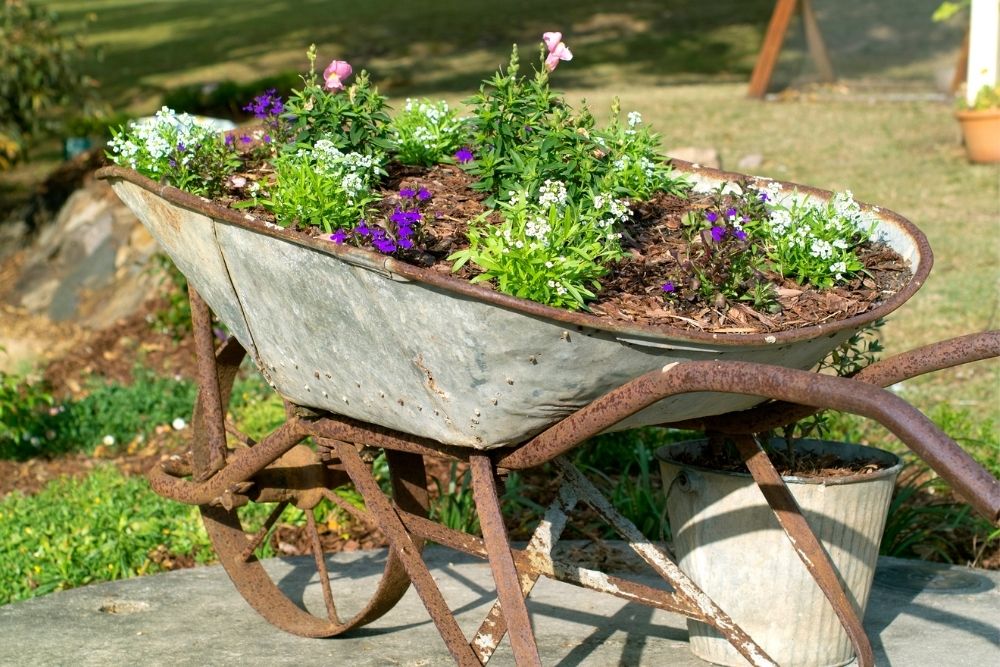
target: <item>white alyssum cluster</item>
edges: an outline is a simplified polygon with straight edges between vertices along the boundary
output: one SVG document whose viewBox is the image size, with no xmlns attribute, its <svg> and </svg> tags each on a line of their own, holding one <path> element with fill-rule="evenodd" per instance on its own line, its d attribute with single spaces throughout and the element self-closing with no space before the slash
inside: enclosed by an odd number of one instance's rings
<svg viewBox="0 0 1000 667">
<path fill-rule="evenodd" d="M 626 200 L 617 199 L 608 194 L 596 194 L 593 199 L 593 208 L 598 214 L 597 226 L 603 229 L 610 230 L 608 238 L 621 238 L 622 234 L 613 231 L 616 225 L 624 224 L 631 215 L 631 210 Z"/>
<path fill-rule="evenodd" d="M 539 189 L 538 202 L 542 207 L 546 207 L 555 206 L 562 209 L 566 204 L 568 195 L 566 187 L 564 183 L 560 181 L 555 181 L 551 179 L 547 179 Z"/>
<path fill-rule="evenodd" d="M 371 155 L 365 155 L 355 152 L 345 153 L 340 150 L 329 140 L 322 139 L 315 142 L 311 150 L 300 149 L 296 155 L 312 162 L 317 173 L 340 179 L 340 187 L 348 197 L 348 203 L 353 203 L 355 198 L 367 192 L 372 178 L 376 176 L 380 167 L 378 157 Z"/>
<path fill-rule="evenodd" d="M 107 144 L 117 164 L 126 164 L 135 170 L 141 160 L 152 172 L 160 172 L 161 163 L 176 151 L 180 158 L 180 165 L 187 165 L 192 158 L 194 150 L 212 131 L 199 125 L 195 117 L 185 113 L 179 114 L 164 105 L 152 118 L 141 121 L 136 121 L 131 124 L 131 137 L 122 134 L 111 139 Z"/>
</svg>

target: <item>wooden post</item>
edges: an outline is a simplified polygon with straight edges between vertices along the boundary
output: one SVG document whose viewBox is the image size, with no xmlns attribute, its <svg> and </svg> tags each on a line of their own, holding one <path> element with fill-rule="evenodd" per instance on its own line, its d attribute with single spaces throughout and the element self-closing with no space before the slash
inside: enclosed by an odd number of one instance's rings
<svg viewBox="0 0 1000 667">
<path fill-rule="evenodd" d="M 764 40 L 752 73 L 748 92 L 748 96 L 752 98 L 763 98 L 768 85 L 788 27 L 797 5 L 797 0 L 777 0 L 776 4 L 771 17 Z"/>
<path fill-rule="evenodd" d="M 799 0 L 777 0 L 769 25 L 750 80 L 748 96 L 752 98 L 762 98 L 766 92 L 791 19 L 799 4 Z M 831 82 L 835 80 L 834 70 L 810 0 L 801 0 L 801 9 L 809 53 L 817 68 L 820 79 L 825 82 Z"/>
</svg>

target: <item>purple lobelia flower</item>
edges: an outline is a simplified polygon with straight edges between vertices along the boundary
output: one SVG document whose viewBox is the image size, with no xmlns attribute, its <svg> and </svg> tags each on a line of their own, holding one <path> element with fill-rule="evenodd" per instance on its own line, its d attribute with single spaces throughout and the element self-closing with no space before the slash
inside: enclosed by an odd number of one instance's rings
<svg viewBox="0 0 1000 667">
<path fill-rule="evenodd" d="M 725 228 L 717 226 L 713 226 L 710 233 L 713 241 L 717 243 L 721 242 L 725 234 Z"/>
<path fill-rule="evenodd" d="M 432 197 L 432 193 L 422 186 L 417 193 L 416 198 L 421 201 L 426 201 Z"/>
<path fill-rule="evenodd" d="M 711 223 L 715 223 L 718 219 L 718 214 L 710 210 L 705 213 L 706 220 Z"/>
<path fill-rule="evenodd" d="M 461 164 L 466 164 L 474 159 L 474 155 L 471 150 L 467 147 L 461 147 L 454 155 L 454 157 L 457 162 Z"/>
<path fill-rule="evenodd" d="M 342 229 L 338 229 L 334 233 L 330 235 L 329 239 L 333 242 L 337 244 L 342 244 L 346 240 L 347 236 L 346 231 Z"/>
<path fill-rule="evenodd" d="M 661 290 L 666 293 L 672 293 L 676 291 L 676 287 L 672 281 L 668 281 L 661 285 Z"/>
</svg>

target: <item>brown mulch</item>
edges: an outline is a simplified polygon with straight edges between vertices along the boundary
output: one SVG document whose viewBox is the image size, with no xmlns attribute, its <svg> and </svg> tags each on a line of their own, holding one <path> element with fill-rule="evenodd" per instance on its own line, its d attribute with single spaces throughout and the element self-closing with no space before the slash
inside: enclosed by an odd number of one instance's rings
<svg viewBox="0 0 1000 667">
<path fill-rule="evenodd" d="M 777 288 L 780 311 L 776 313 L 758 310 L 746 303 L 724 303 L 713 307 L 664 297 L 661 287 L 677 269 L 677 256 L 685 256 L 690 244 L 680 223 L 686 212 L 709 206 L 709 198 L 705 195 L 687 200 L 662 192 L 649 201 L 634 204 L 634 219 L 624 228 L 624 247 L 631 257 L 613 266 L 610 273 L 601 279 L 602 291 L 587 305 L 592 314 L 618 322 L 710 332 L 755 334 L 781 332 L 809 325 L 846 319 L 870 310 L 885 300 L 885 295 L 898 292 L 911 278 L 911 269 L 894 250 L 880 243 L 865 244 L 859 254 L 868 271 L 844 285 L 823 291 L 771 273 L 764 274 Z M 400 259 L 447 274 L 453 273 L 449 255 L 467 247 L 466 231 L 469 221 L 483 215 L 497 216 L 483 205 L 484 195 L 471 189 L 475 179 L 454 165 L 439 165 L 429 168 L 392 166 L 385 186 L 380 192 L 381 200 L 369 224 L 384 224 L 399 202 L 399 188 L 425 188 L 434 195 L 424 210 L 419 248 L 395 253 Z M 467 279 L 474 277 L 478 271 L 467 263 L 455 276 Z M 260 207 L 250 211 L 260 219 L 274 222 L 273 215 Z M 229 206 L 240 201 L 235 191 L 217 202 Z M 321 232 L 311 228 L 302 232 L 319 237 Z M 261 179 L 261 174 L 247 174 L 250 178 Z"/>
</svg>

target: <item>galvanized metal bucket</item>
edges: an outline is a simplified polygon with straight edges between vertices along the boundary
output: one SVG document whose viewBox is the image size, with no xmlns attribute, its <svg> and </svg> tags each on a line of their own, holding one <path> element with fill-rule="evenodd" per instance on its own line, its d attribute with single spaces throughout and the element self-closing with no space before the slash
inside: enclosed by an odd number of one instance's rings
<svg viewBox="0 0 1000 667">
<path fill-rule="evenodd" d="M 853 659 L 853 647 L 834 610 L 800 558 L 750 474 L 718 472 L 677 462 L 679 454 L 697 455 L 708 443 L 702 440 L 665 446 L 658 451 L 677 563 L 683 571 L 779 664 L 791 667 L 827 667 L 846 664 Z M 797 443 L 797 450 L 833 455 L 843 460 L 874 460 L 885 467 L 876 472 L 839 477 L 784 478 L 817 538 L 822 542 L 859 617 L 863 618 L 871 588 L 880 543 L 896 479 L 902 466 L 898 456 L 878 449 L 836 442 L 805 440 Z M 712 663 L 739 666 L 748 664 L 712 626 L 688 619 L 692 653 Z"/>
<path fill-rule="evenodd" d="M 911 223 L 887 210 L 871 209 L 879 219 L 879 234 L 910 263 L 915 277 L 902 290 L 862 316 L 771 335 L 699 332 L 616 323 L 585 313 L 573 313 L 522 300 L 362 249 L 338 245 L 285 230 L 145 178 L 130 170 L 114 167 L 100 171 L 252 357 L 275 390 L 295 404 L 336 413 L 448 444 L 485 449 L 520 443 L 611 390 L 640 375 L 675 361 L 733 359 L 807 369 L 864 325 L 894 310 L 914 293 L 930 271 L 931 253 L 925 237 Z M 664 399 L 616 426 L 621 429 L 746 409 L 761 401 L 759 397 L 698 393 Z M 740 176 L 682 165 L 705 190 Z M 785 183 L 810 198 L 828 199 L 831 193 Z"/>
</svg>

